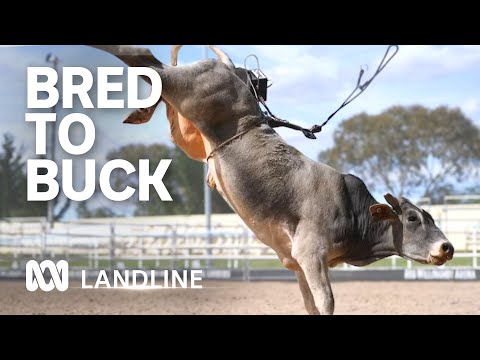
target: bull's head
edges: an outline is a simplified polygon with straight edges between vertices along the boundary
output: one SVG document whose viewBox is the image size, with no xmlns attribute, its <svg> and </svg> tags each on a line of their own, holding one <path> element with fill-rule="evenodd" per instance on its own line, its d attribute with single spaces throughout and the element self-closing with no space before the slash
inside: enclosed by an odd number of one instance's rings
<svg viewBox="0 0 480 360">
<path fill-rule="evenodd" d="M 422 263 L 430 263 L 436 265 L 442 265 L 447 261 L 453 259 L 454 248 L 442 232 L 436 225 L 431 215 L 412 203 L 407 199 L 402 197 L 398 198 L 392 195 L 387 193 L 384 197 L 391 207 L 385 204 L 376 204 L 370 207 L 370 213 L 375 221 L 392 221 L 394 244 L 396 250 L 400 256 Z"/>
</svg>

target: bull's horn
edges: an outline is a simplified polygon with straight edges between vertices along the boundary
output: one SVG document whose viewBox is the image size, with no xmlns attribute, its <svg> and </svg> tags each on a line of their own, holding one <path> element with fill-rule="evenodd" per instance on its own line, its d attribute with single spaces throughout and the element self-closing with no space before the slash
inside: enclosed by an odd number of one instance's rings
<svg viewBox="0 0 480 360">
<path fill-rule="evenodd" d="M 232 60 L 230 59 L 228 55 L 221 50 L 211 45 L 209 45 L 209 47 L 225 65 L 227 65 L 232 71 L 235 70 L 235 65 L 234 65 Z"/>
<path fill-rule="evenodd" d="M 389 204 L 390 204 L 397 214 L 402 214 L 401 205 L 398 198 L 389 193 L 385 193 L 384 196 L 384 197 Z"/>
<path fill-rule="evenodd" d="M 235 70 L 235 66 L 229 56 L 221 50 L 211 45 L 209 45 L 209 47 L 217 56 L 221 62 L 228 66 L 231 70 Z M 178 56 L 179 52 L 183 45 L 174 45 L 172 46 L 171 55 L 171 65 L 173 66 L 177 66 L 178 60 Z"/>
<path fill-rule="evenodd" d="M 177 66 L 178 54 L 183 45 L 174 45 L 172 46 L 171 55 L 171 65 L 173 66 Z"/>
</svg>

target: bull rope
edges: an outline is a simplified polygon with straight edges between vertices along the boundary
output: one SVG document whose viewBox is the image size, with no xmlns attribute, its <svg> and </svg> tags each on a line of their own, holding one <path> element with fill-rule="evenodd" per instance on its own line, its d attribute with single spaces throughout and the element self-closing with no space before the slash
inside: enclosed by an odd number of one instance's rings
<svg viewBox="0 0 480 360">
<path fill-rule="evenodd" d="M 311 129 L 306 129 L 276 116 L 271 112 L 262 96 L 258 94 L 256 87 L 253 84 L 251 77 L 247 76 L 248 85 L 253 89 L 254 95 L 259 103 L 265 108 L 264 114 L 270 127 L 285 127 L 297 130 L 302 131 L 305 136 L 310 139 L 316 139 L 315 133 L 321 132 L 324 126 L 343 108 L 352 102 L 366 90 L 372 82 L 396 55 L 399 50 L 399 45 L 389 45 L 386 51 L 383 58 L 373 76 L 362 84 L 361 83 L 365 70 L 361 67 L 356 86 L 352 92 L 340 106 L 320 125 L 314 125 Z M 246 64 L 248 58 L 254 56 L 257 63 L 257 73 L 261 73 L 258 58 L 254 55 L 250 55 L 245 58 L 244 65 L 246 70 L 248 71 Z M 386 59 L 393 47 L 394 52 Z"/>
</svg>

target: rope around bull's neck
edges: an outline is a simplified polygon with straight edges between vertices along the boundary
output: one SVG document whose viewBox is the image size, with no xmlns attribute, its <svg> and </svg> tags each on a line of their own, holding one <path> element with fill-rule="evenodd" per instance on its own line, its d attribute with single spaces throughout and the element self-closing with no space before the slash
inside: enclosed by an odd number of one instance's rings
<svg viewBox="0 0 480 360">
<path fill-rule="evenodd" d="M 244 135 L 249 132 L 249 131 L 262 124 L 266 123 L 265 118 L 261 116 L 259 116 L 257 120 L 252 123 L 248 128 L 233 136 L 220 144 L 213 149 L 207 157 L 206 159 L 207 163 L 219 150 L 234 140 Z"/>
</svg>

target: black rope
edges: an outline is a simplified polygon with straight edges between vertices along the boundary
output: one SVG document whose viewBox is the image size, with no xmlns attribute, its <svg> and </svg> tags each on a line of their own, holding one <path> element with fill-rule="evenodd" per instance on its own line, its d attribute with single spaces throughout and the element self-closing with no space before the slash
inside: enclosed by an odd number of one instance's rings
<svg viewBox="0 0 480 360">
<path fill-rule="evenodd" d="M 264 100 L 260 97 L 259 98 L 260 103 L 264 106 L 267 111 L 265 115 L 269 124 L 272 128 L 280 126 L 302 131 L 305 136 L 310 139 L 316 139 L 315 133 L 321 132 L 324 126 L 343 108 L 349 104 L 365 91 L 371 83 L 388 64 L 399 51 L 399 45 L 390 45 L 387 49 L 385 54 L 376 71 L 370 79 L 361 84 L 362 78 L 365 72 L 363 68 L 361 68 L 355 89 L 352 92 L 342 104 L 320 125 L 315 125 L 310 129 L 306 129 L 279 118 L 274 115 L 273 114 L 266 105 Z M 386 60 L 392 48 L 394 48 L 393 54 Z"/>
<path fill-rule="evenodd" d="M 264 106 L 267 111 L 266 114 L 264 114 L 267 120 L 268 124 L 271 128 L 280 127 L 286 127 L 291 129 L 296 130 L 302 131 L 304 135 L 308 138 L 312 139 L 316 139 L 315 135 L 309 130 L 302 127 L 298 125 L 294 124 L 291 123 L 286 120 L 281 119 L 272 114 L 262 97 L 259 97 L 259 99 L 260 103 Z"/>
</svg>

